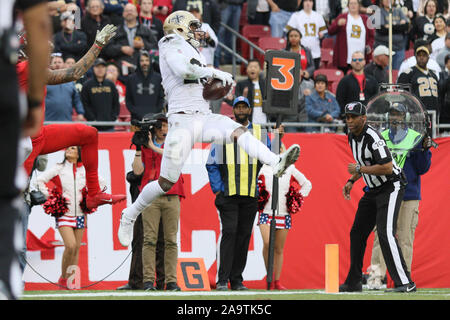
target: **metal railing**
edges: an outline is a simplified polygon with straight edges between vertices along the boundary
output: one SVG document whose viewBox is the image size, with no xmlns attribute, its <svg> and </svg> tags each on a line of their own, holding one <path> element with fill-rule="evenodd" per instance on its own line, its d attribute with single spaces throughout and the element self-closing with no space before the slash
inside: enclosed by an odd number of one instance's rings
<svg viewBox="0 0 450 320">
<path fill-rule="evenodd" d="M 232 37 L 232 48 L 230 48 L 221 42 L 219 40 L 218 45 L 224 49 L 232 55 L 232 74 L 236 79 L 236 59 L 240 60 L 246 64 L 248 64 L 248 60 L 247 60 L 236 52 L 237 44 L 237 38 L 238 38 L 249 45 L 249 58 L 252 59 L 254 58 L 254 49 L 265 56 L 265 51 L 249 40 L 236 31 L 225 23 L 221 22 L 221 26 L 231 33 Z"/>
</svg>

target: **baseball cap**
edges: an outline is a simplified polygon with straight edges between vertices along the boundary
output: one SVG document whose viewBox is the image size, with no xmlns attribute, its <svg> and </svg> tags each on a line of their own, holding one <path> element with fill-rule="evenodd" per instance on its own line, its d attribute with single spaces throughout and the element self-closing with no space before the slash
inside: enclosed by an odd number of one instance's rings
<svg viewBox="0 0 450 320">
<path fill-rule="evenodd" d="M 326 76 L 327 75 L 321 74 L 317 74 L 314 79 L 314 83 L 316 83 L 320 81 L 324 82 L 328 84 L 328 80 Z"/>
<path fill-rule="evenodd" d="M 102 64 L 105 66 L 107 65 L 105 60 L 101 58 L 97 58 L 94 63 L 94 67 L 95 66 Z"/>
<path fill-rule="evenodd" d="M 165 114 L 161 113 L 157 113 L 159 114 L 154 114 L 152 118 L 154 120 L 166 121 L 167 123 L 167 118 Z"/>
<path fill-rule="evenodd" d="M 389 56 L 389 51 L 388 47 L 387 47 L 383 45 L 379 45 L 374 49 L 373 56 L 385 55 Z M 392 51 L 392 55 L 396 54 L 394 53 L 396 52 Z"/>
<path fill-rule="evenodd" d="M 242 96 L 238 96 L 240 97 L 236 97 L 233 102 L 233 107 L 237 106 L 236 105 L 236 104 L 240 103 L 244 102 L 243 103 L 247 104 L 248 107 L 250 107 L 250 105 L 249 101 L 246 97 Z"/>
<path fill-rule="evenodd" d="M 345 114 L 364 115 L 366 115 L 366 106 L 360 102 L 350 102 L 352 103 L 348 103 L 345 107 Z"/>
<path fill-rule="evenodd" d="M 404 104 L 396 102 L 389 107 L 389 112 L 394 111 L 400 112 L 401 113 L 405 113 L 407 112 L 407 108 Z"/>
<path fill-rule="evenodd" d="M 430 52 L 429 54 L 429 49 L 425 46 L 421 46 L 417 48 L 415 52 L 416 53 L 418 53 L 420 51 L 425 51 L 429 56 Z"/>
</svg>

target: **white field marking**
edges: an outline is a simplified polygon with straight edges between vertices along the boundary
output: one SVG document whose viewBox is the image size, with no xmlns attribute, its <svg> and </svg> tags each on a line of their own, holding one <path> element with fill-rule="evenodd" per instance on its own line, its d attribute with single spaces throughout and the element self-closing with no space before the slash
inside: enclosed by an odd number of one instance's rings
<svg viewBox="0 0 450 320">
<path fill-rule="evenodd" d="M 89 297 L 93 298 L 98 297 L 137 297 L 180 296 L 247 296 L 270 295 L 285 295 L 308 294 L 326 294 L 343 295 L 341 294 L 352 295 L 360 294 L 369 295 L 382 295 L 386 294 L 384 290 L 376 291 L 369 291 L 346 293 L 327 293 L 323 290 L 308 290 L 276 291 L 257 290 L 253 291 L 241 292 L 233 291 L 227 292 L 205 291 L 166 292 L 134 292 L 130 291 L 120 292 L 108 291 L 94 292 L 85 292 L 87 293 L 79 292 L 57 293 L 29 294 L 25 293 L 20 297 L 25 298 L 33 298 L 46 297 L 50 298 L 65 297 Z M 440 291 L 426 291 L 422 292 L 417 292 L 409 294 L 408 297 L 423 295 L 437 295 L 450 296 L 450 293 L 444 293 Z"/>
</svg>

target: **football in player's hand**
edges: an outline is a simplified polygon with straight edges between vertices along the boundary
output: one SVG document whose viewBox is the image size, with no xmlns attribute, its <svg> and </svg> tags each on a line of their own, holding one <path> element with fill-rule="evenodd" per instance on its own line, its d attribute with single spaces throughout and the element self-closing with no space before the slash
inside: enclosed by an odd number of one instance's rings
<svg viewBox="0 0 450 320">
<path fill-rule="evenodd" d="M 226 84 L 228 85 L 224 86 L 222 80 L 221 80 L 213 78 L 209 80 L 204 84 L 203 93 L 203 98 L 206 100 L 217 100 L 222 98 L 226 96 L 230 90 L 232 86 L 231 84 Z"/>
</svg>

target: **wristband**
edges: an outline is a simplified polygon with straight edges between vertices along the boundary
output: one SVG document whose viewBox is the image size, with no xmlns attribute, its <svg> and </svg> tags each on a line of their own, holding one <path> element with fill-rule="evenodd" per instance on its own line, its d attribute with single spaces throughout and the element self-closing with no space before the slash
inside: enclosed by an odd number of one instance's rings
<svg viewBox="0 0 450 320">
<path fill-rule="evenodd" d="M 351 179 L 349 179 L 348 178 L 347 183 L 349 182 L 353 184 L 355 183 L 355 181 Z"/>
<path fill-rule="evenodd" d="M 100 50 L 104 49 L 103 48 L 103 47 L 99 45 L 95 42 L 94 41 L 94 46 L 98 48 Z"/>
</svg>

